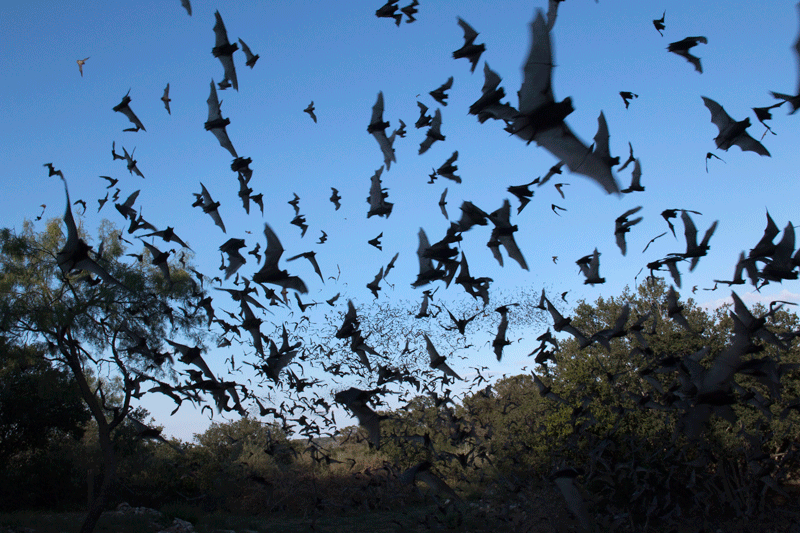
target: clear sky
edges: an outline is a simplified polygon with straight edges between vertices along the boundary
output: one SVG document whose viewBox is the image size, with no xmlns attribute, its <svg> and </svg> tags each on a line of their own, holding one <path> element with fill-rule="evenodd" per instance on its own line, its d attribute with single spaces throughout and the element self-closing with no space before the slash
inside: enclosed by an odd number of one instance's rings
<svg viewBox="0 0 800 533">
<path fill-rule="evenodd" d="M 758 140 L 764 131 L 750 108 L 776 103 L 768 91 L 798 92 L 798 9 L 793 1 L 690 1 L 638 2 L 570 0 L 561 3 L 552 35 L 555 67 L 552 82 L 556 100 L 571 96 L 575 109 L 565 122 L 589 145 L 602 109 L 609 125 L 611 154 L 626 160 L 629 141 L 641 163 L 644 192 L 612 197 L 583 176 L 565 173 L 539 189 L 521 215 L 507 187 L 530 182 L 558 162 L 548 151 L 508 135 L 499 120 L 481 124 L 466 110 L 482 93 L 484 60 L 502 77 L 508 102 L 515 106 L 531 39 L 529 23 L 546 2 L 422 0 L 413 24 L 374 16 L 381 2 L 210 2 L 194 0 L 191 18 L 177 0 L 60 2 L 10 0 L 0 16 L 0 65 L 7 78 L 0 88 L 4 123 L 0 153 L 0 226 L 20 229 L 24 219 L 34 219 L 46 204 L 44 219 L 64 216 L 63 188 L 41 165 L 50 161 L 66 175 L 73 200 L 84 199 L 88 206 L 83 222 L 91 234 L 102 218 L 124 223 L 110 201 L 99 214 L 96 199 L 105 196 L 104 174 L 118 179 L 122 198 L 141 188 L 135 208 L 160 229 L 170 225 L 194 249 L 197 266 L 212 276 L 219 274 L 219 245 L 231 237 L 245 238 L 248 251 L 260 242 L 264 249 L 263 222 L 271 224 L 289 256 L 314 249 L 324 277 L 342 275 L 323 285 L 305 261 L 280 264 L 309 284 L 307 300 L 322 301 L 341 291 L 340 303 L 373 300 L 366 286 L 397 251 L 400 257 L 379 298 L 419 301 L 422 290 L 409 287 L 417 275 L 417 233 L 422 226 L 433 243 L 442 238 L 449 224 L 436 205 L 446 186 L 449 218 L 457 221 L 461 202 L 468 199 L 489 213 L 510 198 L 517 241 L 530 268 L 528 273 L 507 257 L 501 269 L 486 246 L 490 230 L 478 227 L 465 234 L 460 248 L 467 254 L 472 275 L 493 277 L 495 289 L 547 288 L 555 296 L 568 289 L 568 302 L 619 294 L 648 262 L 685 249 L 682 224 L 641 253 L 648 241 L 668 229 L 660 211 L 671 208 L 691 209 L 700 235 L 716 220 L 720 220 L 708 254 L 691 273 L 682 265 L 684 298 L 696 284 L 696 301 L 712 307 L 731 294 L 724 286 L 712 293 L 713 279 L 730 279 L 740 251 L 752 248 L 764 233 L 766 208 L 782 230 L 789 221 L 799 223 L 800 115 L 788 116 L 788 104 L 776 109 L 764 142 L 772 158 L 734 148 L 718 151 L 713 140 L 718 133 L 700 96 L 716 99 L 735 120 L 751 118 L 750 134 Z M 214 11 L 220 9 L 231 43 L 241 37 L 260 58 L 252 70 L 245 66 L 242 52 L 234 53 L 239 89 L 218 92 L 229 136 L 239 155 L 253 158 L 251 187 L 265 195 L 264 216 L 254 204 L 247 216 L 237 196 L 238 186 L 229 154 L 203 126 L 208 117 L 209 83 L 223 78 L 221 61 L 212 56 Z M 366 131 L 378 92 L 383 90 L 388 133 L 405 121 L 408 136 L 395 140 L 396 162 L 382 176 L 394 209 L 389 218 L 366 218 L 370 178 L 384 162 L 377 143 Z M 185 406 L 170 420 L 171 403 L 144 402 L 170 434 L 188 440 L 209 421 Z M 475 352 L 468 363 L 490 365 L 494 373 L 515 372 L 533 346 L 533 340 L 512 346 L 498 365 L 489 346 Z M 444 140 L 418 156 L 425 129 L 415 129 L 419 101 L 441 111 Z M 452 52 L 464 44 L 458 16 L 473 26 L 487 49 L 473 74 L 466 59 L 453 60 Z M 626 258 L 615 245 L 614 218 L 640 204 L 643 221 L 629 231 Z M 227 235 L 192 203 L 202 181 L 218 202 Z M 691 51 L 702 59 L 702 75 L 681 57 L 666 51 L 667 44 L 691 36 L 708 37 Z M 603 285 L 586 286 L 574 261 L 598 248 Z M 769 285 L 747 300 L 778 298 L 800 302 L 800 285 L 789 282 Z M 460 185 L 441 177 L 430 186 L 427 176 L 457 149 Z M 113 109 L 130 88 L 131 105 L 147 131 L 122 132 L 132 124 Z M 111 142 L 134 153 L 145 179 L 128 173 L 123 161 L 112 161 Z M 293 192 L 310 227 L 305 237 L 291 224 Z M 454 76 L 447 107 L 439 106 L 427 93 Z M 463 300 L 463 288 L 454 285 L 436 295 L 444 301 Z M 223 372 L 225 354 L 215 351 L 206 358 Z M 330 187 L 339 189 L 343 208 L 334 212 Z M 663 38 L 651 23 L 666 10 Z M 159 99 L 169 82 L 172 115 Z M 246 255 L 243 276 L 258 270 L 252 257 Z M 639 94 L 626 110 L 619 91 Z M 617 176 L 622 187 L 629 185 L 631 165 Z M 302 111 L 313 99 L 318 123 Z M 382 232 L 382 252 L 366 243 Z M 316 244 L 323 229 L 329 236 L 326 244 Z M 86 58 L 82 77 L 75 60 Z M 706 152 L 723 158 L 710 160 L 705 171 Z M 564 183 L 562 199 L 553 184 Z M 567 209 L 554 214 L 551 203 Z"/>
</svg>

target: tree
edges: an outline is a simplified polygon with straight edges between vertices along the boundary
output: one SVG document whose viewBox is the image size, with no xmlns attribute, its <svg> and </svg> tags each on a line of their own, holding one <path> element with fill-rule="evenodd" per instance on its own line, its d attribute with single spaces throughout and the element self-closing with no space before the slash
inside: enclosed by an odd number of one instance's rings
<svg viewBox="0 0 800 533">
<path fill-rule="evenodd" d="M 43 232 L 35 234 L 32 224 L 26 222 L 20 235 L 6 229 L 0 231 L 0 330 L 13 346 L 37 345 L 42 347 L 41 355 L 59 370 L 69 372 L 80 390 L 80 394 L 97 426 L 99 443 L 103 457 L 102 481 L 81 530 L 91 532 L 104 507 L 116 470 L 116 459 L 112 442 L 112 433 L 131 412 L 131 398 L 142 394 L 139 386 L 151 377 L 146 373 L 164 374 L 169 371 L 173 362 L 172 356 L 159 350 L 167 335 L 182 334 L 197 341 L 201 341 L 200 326 L 202 319 L 194 313 L 173 311 L 180 306 L 191 310 L 194 297 L 203 296 L 184 269 L 172 264 L 171 283 L 156 268 L 125 264 L 120 259 L 124 252 L 119 232 L 106 223 L 100 229 L 101 246 L 92 259 L 120 284 L 98 280 L 86 271 L 62 272 L 59 251 L 64 250 L 66 242 L 58 220 L 51 220 Z M 86 375 L 101 376 L 109 372 L 121 376 L 123 397 L 115 402 L 99 379 L 94 389 Z M 69 229 L 72 214 L 68 203 L 66 220 Z"/>
</svg>

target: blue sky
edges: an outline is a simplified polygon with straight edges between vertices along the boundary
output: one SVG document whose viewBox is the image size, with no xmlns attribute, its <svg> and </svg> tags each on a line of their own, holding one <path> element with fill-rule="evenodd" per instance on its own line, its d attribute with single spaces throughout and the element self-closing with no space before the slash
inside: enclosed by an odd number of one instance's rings
<svg viewBox="0 0 800 533">
<path fill-rule="evenodd" d="M 400 258 L 380 298 L 418 301 L 422 291 L 410 289 L 417 272 L 417 232 L 423 226 L 431 242 L 441 239 L 449 224 L 436 205 L 446 186 L 450 220 L 458 220 L 460 203 L 468 199 L 489 213 L 510 198 L 517 240 L 531 270 L 526 272 L 508 258 L 501 269 L 486 247 L 490 229 L 477 227 L 463 236 L 472 275 L 493 277 L 495 290 L 547 287 L 553 296 L 569 289 L 568 301 L 618 295 L 646 263 L 685 249 L 681 225 L 640 253 L 649 240 L 668 229 L 659 212 L 669 208 L 693 209 L 700 234 L 719 219 L 709 253 L 691 274 L 683 267 L 683 296 L 731 276 L 740 251 L 753 247 L 763 234 L 766 208 L 781 229 L 790 221 L 799 223 L 800 117 L 787 115 L 788 105 L 773 110 L 772 130 L 763 140 L 772 158 L 732 148 L 727 152 L 714 149 L 717 131 L 700 96 L 716 99 L 735 120 L 751 117 L 750 134 L 758 139 L 764 131 L 750 109 L 775 103 L 769 90 L 794 94 L 798 87 L 798 59 L 792 47 L 798 35 L 798 9 L 790 0 L 765 3 L 694 1 L 636 2 L 573 0 L 561 3 L 552 36 L 554 53 L 553 90 L 557 101 L 570 96 L 576 109 L 565 121 L 589 145 L 602 109 L 609 125 L 611 154 L 626 160 L 629 141 L 642 164 L 644 192 L 611 197 L 583 176 L 565 173 L 539 189 L 520 216 L 507 186 L 528 183 L 558 162 L 548 151 L 508 135 L 497 120 L 481 124 L 466 110 L 481 94 L 484 60 L 502 77 L 508 100 L 514 106 L 530 44 L 529 23 L 546 2 L 422 1 L 413 25 L 374 17 L 380 2 L 193 2 L 193 16 L 188 16 L 178 0 L 62 3 L 29 0 L 5 2 L 1 19 L 2 51 L 0 65 L 8 77 L 0 89 L 4 123 L 0 156 L 0 226 L 20 229 L 23 220 L 37 217 L 46 203 L 45 219 L 64 215 L 63 189 L 41 166 L 50 161 L 65 173 L 73 200 L 83 198 L 89 207 L 82 223 L 92 232 L 104 217 L 119 225 L 123 222 L 110 201 L 98 215 L 96 199 L 106 194 L 100 174 L 118 178 L 123 197 L 141 188 L 136 208 L 159 229 L 170 225 L 194 249 L 199 269 L 216 276 L 220 244 L 231 237 L 245 238 L 248 250 L 263 239 L 263 222 L 268 222 L 282 241 L 287 257 L 314 249 L 325 277 L 341 274 L 339 281 L 322 284 L 305 261 L 281 264 L 310 285 L 304 300 L 322 301 L 341 291 L 340 303 L 373 300 L 365 286 L 397 251 Z M 204 128 L 210 80 L 221 81 L 223 68 L 212 54 L 214 10 L 220 9 L 231 43 L 241 37 L 260 58 L 252 70 L 245 66 L 242 52 L 234 54 L 240 90 L 219 91 L 231 141 L 240 155 L 253 158 L 251 187 L 265 195 L 265 214 L 242 211 L 230 156 Z M 383 91 L 390 131 L 405 121 L 408 135 L 395 141 L 396 162 L 382 177 L 395 208 L 389 218 L 366 218 L 370 177 L 384 162 L 377 143 L 366 131 L 378 91 Z M 170 403 L 145 403 L 168 433 L 187 440 L 209 421 L 185 407 L 169 420 Z M 489 346 L 470 355 L 470 364 L 489 364 L 495 374 L 512 373 L 526 363 L 533 341 L 512 346 L 498 365 Z M 417 155 L 425 130 L 414 129 L 419 102 L 442 112 L 444 141 Z M 487 49 L 473 75 L 468 60 L 450 57 L 463 43 L 459 15 L 474 27 Z M 614 218 L 639 204 L 644 221 L 630 230 L 626 258 L 615 245 Z M 191 204 L 202 181 L 218 202 L 227 234 Z M 670 42 L 701 35 L 709 39 L 692 50 L 702 61 L 704 73 L 665 49 Z M 598 248 L 603 285 L 586 286 L 574 262 Z M 427 176 L 457 149 L 460 185 L 442 178 L 429 186 Z M 148 131 L 123 132 L 130 122 L 112 109 L 130 88 L 131 106 Z M 130 175 L 121 161 L 111 161 L 111 142 L 134 153 L 145 179 Z M 765 286 L 762 297 L 800 301 L 798 282 Z M 302 240 L 288 202 L 295 192 L 310 228 Z M 455 77 L 446 108 L 427 95 L 451 76 Z M 694 299 L 710 308 L 730 294 L 722 287 L 714 292 L 698 290 Z M 463 300 L 463 289 L 457 286 L 436 294 L 446 302 Z M 159 97 L 169 82 L 172 114 L 168 115 Z M 663 38 L 650 22 L 667 10 Z M 618 91 L 631 91 L 639 95 L 626 110 Z M 225 353 L 212 352 L 207 358 L 223 372 Z M 330 187 L 340 190 L 342 209 L 333 210 Z M 383 231 L 382 253 L 366 243 Z M 312 99 L 316 107 L 316 125 L 303 110 Z M 629 185 L 631 165 L 617 176 L 622 187 Z M 726 161 L 711 160 L 706 174 L 704 160 L 710 150 Z M 88 56 L 82 78 L 75 61 Z M 251 255 L 241 274 L 256 271 Z M 323 229 L 329 235 L 326 245 L 315 244 Z M 553 183 L 565 182 L 563 200 Z M 558 217 L 550 204 L 567 208 Z"/>
</svg>

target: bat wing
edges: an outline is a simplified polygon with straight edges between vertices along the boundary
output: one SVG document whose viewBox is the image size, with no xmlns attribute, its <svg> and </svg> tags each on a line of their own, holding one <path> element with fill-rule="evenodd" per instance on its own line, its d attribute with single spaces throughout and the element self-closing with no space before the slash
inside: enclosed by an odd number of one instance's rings
<svg viewBox="0 0 800 533">
<path fill-rule="evenodd" d="M 734 122 L 732 118 L 728 115 L 722 106 L 712 99 L 703 96 L 702 98 L 706 106 L 710 110 L 712 123 L 716 125 L 720 131 L 720 133 L 731 126 Z"/>
<path fill-rule="evenodd" d="M 381 90 L 377 97 L 376 103 L 373 105 L 372 109 L 371 124 L 375 124 L 379 123 L 383 121 L 384 102 L 385 101 Z"/>
<path fill-rule="evenodd" d="M 457 19 L 459 26 L 464 30 L 464 35 L 465 45 L 472 44 L 478 35 L 478 33 L 465 21 L 459 17 Z"/>
<path fill-rule="evenodd" d="M 703 72 L 700 58 L 692 54 L 687 50 L 677 50 L 673 52 L 683 57 L 694 66 L 695 70 L 701 73 Z"/>
<path fill-rule="evenodd" d="M 192 14 L 192 9 L 191 5 L 190 0 L 181 0 L 181 5 L 185 8 L 189 15 L 190 17 Z"/>
<path fill-rule="evenodd" d="M 564 0 L 549 0 L 548 4 L 547 19 L 547 23 L 546 28 L 548 32 L 551 31 L 554 26 L 557 14 L 559 3 Z"/>
<path fill-rule="evenodd" d="M 391 142 L 383 130 L 377 130 L 371 133 L 378 143 L 384 158 L 384 163 L 388 171 L 392 162 L 396 162 L 395 153 L 393 147 L 393 143 L 394 135 Z"/>
<path fill-rule="evenodd" d="M 524 114 L 528 114 L 545 104 L 552 103 L 554 99 L 551 86 L 551 74 L 553 65 L 550 35 L 545 24 L 543 13 L 539 8 L 535 19 L 531 24 L 532 44 L 529 54 L 523 69 L 523 81 L 519 93 L 519 111 Z"/>
<path fill-rule="evenodd" d="M 563 123 L 556 127 L 535 133 L 534 139 L 538 145 L 543 147 L 553 154 L 556 158 L 564 162 L 572 172 L 586 176 L 594 180 L 609 193 L 620 193 L 619 185 L 612 172 L 611 167 L 579 139 L 574 134 L 566 124 Z"/>
<path fill-rule="evenodd" d="M 284 250 L 277 236 L 268 224 L 265 223 L 264 231 L 267 241 L 267 246 L 264 252 L 264 266 L 269 266 L 277 268 L 278 262 Z"/>
<path fill-rule="evenodd" d="M 498 239 L 504 247 L 510 258 L 511 258 L 518 262 L 521 267 L 525 270 L 529 270 L 528 266 L 513 236 L 514 235 L 499 235 Z"/>
<path fill-rule="evenodd" d="M 759 141 L 755 139 L 746 132 L 743 132 L 733 140 L 733 144 L 734 144 L 740 147 L 742 151 L 752 151 L 762 156 L 772 157 L 769 152 Z"/>
<path fill-rule="evenodd" d="M 220 102 L 219 102 L 217 93 L 213 79 L 212 78 L 211 85 L 211 89 L 209 97 L 207 100 L 208 108 L 208 122 L 222 119 L 221 112 Z"/>
<path fill-rule="evenodd" d="M 136 130 L 129 130 L 131 131 L 135 131 L 139 129 L 146 130 L 140 120 L 129 106 L 126 106 L 120 110 L 129 120 L 132 123 L 136 126 Z"/>
</svg>

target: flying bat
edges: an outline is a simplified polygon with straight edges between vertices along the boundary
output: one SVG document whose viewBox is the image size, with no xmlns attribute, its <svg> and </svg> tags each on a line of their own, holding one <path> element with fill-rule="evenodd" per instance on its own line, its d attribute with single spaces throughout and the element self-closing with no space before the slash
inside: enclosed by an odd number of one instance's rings
<svg viewBox="0 0 800 533">
<path fill-rule="evenodd" d="M 192 9 L 191 5 L 190 0 L 181 0 L 182 5 L 186 10 L 189 16 L 193 15 L 192 14 Z"/>
<path fill-rule="evenodd" d="M 219 250 L 228 256 L 228 264 L 225 268 L 225 280 L 229 279 L 240 267 L 246 263 L 246 259 L 241 254 L 238 250 L 246 246 L 244 239 L 236 238 L 231 238 L 218 248 Z"/>
<path fill-rule="evenodd" d="M 451 88 L 453 84 L 453 78 L 451 75 L 448 80 L 435 90 L 429 92 L 432 98 L 444 106 L 447 106 L 447 101 L 448 95 L 444 92 Z"/>
<path fill-rule="evenodd" d="M 371 178 L 371 184 L 369 196 L 366 201 L 371 205 L 366 218 L 369 218 L 374 215 L 381 216 L 388 218 L 390 215 L 394 204 L 386 201 L 388 194 L 382 186 L 380 177 L 384 168 L 382 165 Z"/>
<path fill-rule="evenodd" d="M 377 450 L 380 445 L 380 420 L 386 417 L 377 414 L 367 403 L 373 394 L 379 392 L 379 390 L 366 391 L 353 387 L 348 389 L 337 393 L 333 396 L 336 402 L 343 405 L 355 415 L 359 421 L 360 425 L 367 430 L 369 437 L 369 441 Z"/>
<path fill-rule="evenodd" d="M 169 256 L 174 250 L 163 252 L 154 246 L 148 243 L 143 241 L 143 245 L 150 251 L 152 257 L 151 264 L 158 267 L 171 287 L 172 283 L 168 262 L 167 264 Z"/>
<path fill-rule="evenodd" d="M 440 109 L 437 108 L 428 130 L 426 133 L 426 137 L 420 145 L 419 152 L 420 155 L 426 152 L 432 145 L 436 141 L 445 141 L 445 136 L 441 134 L 440 130 L 442 121 Z"/>
<path fill-rule="evenodd" d="M 423 333 L 423 337 L 425 338 L 427 349 L 430 359 L 430 366 L 432 369 L 441 371 L 446 375 L 454 378 L 458 380 L 461 380 L 460 376 L 451 369 L 446 363 L 446 357 L 440 356 L 427 334 Z"/>
<path fill-rule="evenodd" d="M 695 37 L 688 37 L 680 41 L 669 44 L 667 50 L 683 57 L 689 62 L 693 64 L 695 68 L 699 73 L 703 72 L 700 58 L 693 55 L 688 51 L 699 43 L 707 44 L 708 42 L 707 38 L 703 36 L 697 36 Z"/>
<path fill-rule="evenodd" d="M 584 175 L 594 180 L 609 193 L 619 193 L 619 188 L 608 161 L 598 155 L 600 151 L 594 151 L 577 138 L 563 120 L 574 110 L 570 97 L 560 102 L 555 102 L 551 84 L 553 60 L 550 35 L 546 27 L 542 11 L 537 9 L 537 15 L 531 24 L 532 44 L 527 60 L 523 68 L 523 82 L 519 92 L 519 116 L 509 125 L 509 131 L 528 142 L 535 141 L 564 163 L 573 172 Z"/>
<path fill-rule="evenodd" d="M 316 124 L 317 122 L 317 118 L 314 112 L 315 110 L 313 99 L 311 102 L 303 111 L 309 114 L 309 115 Z"/>
<path fill-rule="evenodd" d="M 224 234 L 226 232 L 224 224 L 219 214 L 218 209 L 220 202 L 214 202 L 209 192 L 201 182 L 202 191 L 200 195 L 195 193 L 197 200 L 192 206 L 201 206 L 204 213 L 208 214 L 214 220 L 215 224 L 221 228 Z"/>
<path fill-rule="evenodd" d="M 504 305 L 496 309 L 496 312 L 501 313 L 501 320 L 499 324 L 495 339 L 493 340 L 492 345 L 498 362 L 501 361 L 503 348 L 511 343 L 506 337 L 508 325 L 508 305 Z"/>
<path fill-rule="evenodd" d="M 661 18 L 659 19 L 653 19 L 652 23 L 661 36 L 663 37 L 663 32 L 661 31 L 665 29 L 665 11 L 664 11 Z"/>
<path fill-rule="evenodd" d="M 143 174 L 142 174 L 137 165 L 137 161 L 132 158 L 133 152 L 135 152 L 135 148 L 131 154 L 128 154 L 125 148 L 123 146 L 123 152 L 124 156 L 123 157 L 127 163 L 127 168 L 131 174 L 135 173 L 137 175 L 144 178 Z"/>
<path fill-rule="evenodd" d="M 717 147 L 726 151 L 733 145 L 739 146 L 742 151 L 752 151 L 762 156 L 770 156 L 770 154 L 763 145 L 748 134 L 745 130 L 751 125 L 749 117 L 741 121 L 735 121 L 728 115 L 720 104 L 706 97 L 702 97 L 705 104 L 711 113 L 711 121 L 719 128 L 719 134 L 715 139 Z"/>
<path fill-rule="evenodd" d="M 481 55 L 486 49 L 485 44 L 476 45 L 474 42 L 478 34 L 469 24 L 458 16 L 457 20 L 464 33 L 464 45 L 452 54 L 454 59 L 465 58 L 471 62 L 471 72 L 474 72 Z"/>
<path fill-rule="evenodd" d="M 227 82 L 231 83 L 234 89 L 238 91 L 238 84 L 233 57 L 233 53 L 239 48 L 236 43 L 231 44 L 228 39 L 227 32 L 220 14 L 218 10 L 215 13 L 215 24 L 213 28 L 215 35 L 215 45 L 212 49 L 212 55 L 220 60 L 224 69 L 224 75 L 223 82 Z"/>
<path fill-rule="evenodd" d="M 388 121 L 383 121 L 384 101 L 382 90 L 378 95 L 377 99 L 372 109 L 372 114 L 370 123 L 367 129 L 368 133 L 372 134 L 378 143 L 384 158 L 384 163 L 388 172 L 392 162 L 396 162 L 395 154 L 393 149 L 394 135 L 392 135 L 391 139 L 386 136 L 385 130 L 390 125 Z"/>
<path fill-rule="evenodd" d="M 677 209 L 668 209 L 663 211 L 662 211 L 661 215 L 667 223 L 674 237 L 676 236 L 674 226 L 669 220 L 677 216 L 678 211 L 687 212 L 703 216 L 698 212 L 689 210 Z"/>
<path fill-rule="evenodd" d="M 403 7 L 400 11 L 405 14 L 408 18 L 405 23 L 412 23 L 417 19 L 413 15 L 417 13 L 418 11 L 416 8 L 419 4 L 418 0 L 412 0 L 412 3 L 407 6 Z"/>
<path fill-rule="evenodd" d="M 135 127 L 133 128 L 124 129 L 123 131 L 131 131 L 135 132 L 141 129 L 142 130 L 146 131 L 142 123 L 129 106 L 131 99 L 129 96 L 130 88 L 127 94 L 123 97 L 121 103 L 111 108 L 116 112 L 124 114 Z"/>
<path fill-rule="evenodd" d="M 371 282 L 366 285 L 366 286 L 373 294 L 376 299 L 378 298 L 378 292 L 380 289 L 380 282 L 383 278 L 384 272 L 383 266 L 381 266 L 379 272 Z"/>
<path fill-rule="evenodd" d="M 457 159 L 459 154 L 458 151 L 454 151 L 450 158 L 443 163 L 436 171 L 437 175 L 441 176 L 456 182 L 457 183 L 461 183 L 462 181 L 460 177 L 453 173 L 458 170 L 457 166 L 453 164 Z"/>
<path fill-rule="evenodd" d="M 771 110 L 775 108 L 779 107 L 786 102 L 782 101 L 778 103 L 771 106 L 763 107 L 753 107 L 752 109 L 757 118 L 762 124 L 766 129 L 761 138 L 762 140 L 768 131 L 769 132 L 776 135 L 766 123 L 767 120 L 771 120 L 772 118 Z"/>
<path fill-rule="evenodd" d="M 581 272 L 586 278 L 583 284 L 599 284 L 605 282 L 605 278 L 599 277 L 599 253 L 595 247 L 593 254 L 587 255 L 575 262 L 580 268 Z"/>
<path fill-rule="evenodd" d="M 324 279 L 321 273 L 319 265 L 316 259 L 316 252 L 312 251 L 308 251 L 294 256 L 289 258 L 287 258 L 287 262 L 297 260 L 295 259 L 304 258 L 310 262 L 314 270 L 318 274 L 324 285 Z"/>
<path fill-rule="evenodd" d="M 286 270 L 279 270 L 278 263 L 284 250 L 277 236 L 267 223 L 265 223 L 264 231 L 267 241 L 267 246 L 264 252 L 264 262 L 262 268 L 252 276 L 252 281 L 261 284 L 268 283 L 295 290 L 303 294 L 308 292 L 305 284 L 298 276 L 290 276 Z"/>
<path fill-rule="evenodd" d="M 642 192 L 646 189 L 641 185 L 640 181 L 642 173 L 641 169 L 641 165 L 638 158 L 634 160 L 634 168 L 632 172 L 632 178 L 630 186 L 625 189 L 621 190 L 621 192 L 627 194 L 635 191 Z"/>
<path fill-rule="evenodd" d="M 368 245 L 369 244 L 380 250 L 382 250 L 380 239 L 381 239 L 383 235 L 382 231 L 379 235 L 372 239 L 368 241 Z"/>
<path fill-rule="evenodd" d="M 185 248 L 191 249 L 188 245 L 175 234 L 172 227 L 168 227 L 164 230 L 156 231 L 152 233 L 144 235 L 141 235 L 141 237 L 158 237 L 162 238 L 166 242 L 175 242 L 179 244 Z"/>
<path fill-rule="evenodd" d="M 445 188 L 440 197 L 438 204 L 442 213 L 445 218 L 449 220 L 449 218 L 446 209 L 446 197 L 448 190 L 449 189 Z"/>
<path fill-rule="evenodd" d="M 99 277 L 105 282 L 127 289 L 122 283 L 112 276 L 89 256 L 90 246 L 79 237 L 78 230 L 74 219 L 66 180 L 61 173 L 57 171 L 64 184 L 66 197 L 66 208 L 64 219 L 67 230 L 67 238 L 63 248 L 56 254 L 57 264 L 65 276 L 74 270 L 79 271 L 83 270 L 92 273 Z"/>
<path fill-rule="evenodd" d="M 340 202 L 341 198 L 337 189 L 332 187 L 331 186 L 332 194 L 330 200 L 334 205 L 335 206 L 335 210 L 339 210 L 341 206 Z"/>
<path fill-rule="evenodd" d="M 644 218 L 638 217 L 629 221 L 628 217 L 636 213 L 643 208 L 642 206 L 638 206 L 627 211 L 615 219 L 615 232 L 616 242 L 621 251 L 623 256 L 625 256 L 627 249 L 625 237 L 625 233 L 629 232 L 632 226 L 639 223 Z"/>
<path fill-rule="evenodd" d="M 244 42 L 240 37 L 238 41 L 241 45 L 244 53 L 246 57 L 246 65 L 252 69 L 260 56 L 257 54 L 253 54 L 248 46 Z"/>
<path fill-rule="evenodd" d="M 686 252 L 681 254 L 676 254 L 684 258 L 691 258 L 690 271 L 694 270 L 699 258 L 706 255 L 709 248 L 709 241 L 717 226 L 718 221 L 714 221 L 705 234 L 699 245 L 697 243 L 697 229 L 687 211 L 681 211 L 681 216 L 685 229 L 685 235 L 687 246 Z"/>
<path fill-rule="evenodd" d="M 498 86 L 502 80 L 499 75 L 490 68 L 486 61 L 484 64 L 484 84 L 482 88 L 482 94 L 480 98 L 470 106 L 469 113 L 478 116 L 479 123 L 483 123 L 490 118 L 503 120 L 508 122 L 513 120 L 517 115 L 517 111 L 509 104 L 500 102 L 505 96 L 505 90 Z"/>
<path fill-rule="evenodd" d="M 83 59 L 79 59 L 76 61 L 78 65 L 81 77 L 83 77 L 83 67 L 85 63 L 90 57 L 87 57 Z"/>
<path fill-rule="evenodd" d="M 431 116 L 427 115 L 428 107 L 421 103 L 422 102 L 417 101 L 417 104 L 420 110 L 420 116 L 416 122 L 414 126 L 418 129 L 430 125 L 432 118 Z"/>
<path fill-rule="evenodd" d="M 530 201 L 534 194 L 534 192 L 530 190 L 530 186 L 535 183 L 535 181 L 524 185 L 510 186 L 506 190 L 516 196 L 520 203 L 517 211 L 518 215 Z"/>
<path fill-rule="evenodd" d="M 504 199 L 502 207 L 488 215 L 489 219 L 495 226 L 491 236 L 493 240 L 497 240 L 506 250 L 510 258 L 514 259 L 525 270 L 529 270 L 528 266 L 512 234 L 518 230 L 516 225 L 512 226 L 510 222 L 510 203 L 508 199 Z"/>
<path fill-rule="evenodd" d="M 619 93 L 624 102 L 626 110 L 627 109 L 628 109 L 631 98 L 632 99 L 638 98 L 638 95 L 628 91 L 620 91 Z"/>
<path fill-rule="evenodd" d="M 226 126 L 230 124 L 230 119 L 221 117 L 221 109 L 213 79 L 210 85 L 210 94 L 207 100 L 208 108 L 208 119 L 204 125 L 205 129 L 212 132 L 222 147 L 228 150 L 234 158 L 239 158 L 230 140 L 226 131 Z"/>
<path fill-rule="evenodd" d="M 397 4 L 398 0 L 388 0 L 387 3 L 380 7 L 376 12 L 376 17 L 381 18 L 395 18 L 395 23 L 398 28 L 401 23 L 403 15 L 401 13 L 397 13 L 398 8 Z"/>
<path fill-rule="evenodd" d="M 169 97 L 170 84 L 168 83 L 165 88 L 162 96 L 161 99 L 164 104 L 165 108 L 171 116 L 170 104 L 171 100 Z"/>
</svg>

